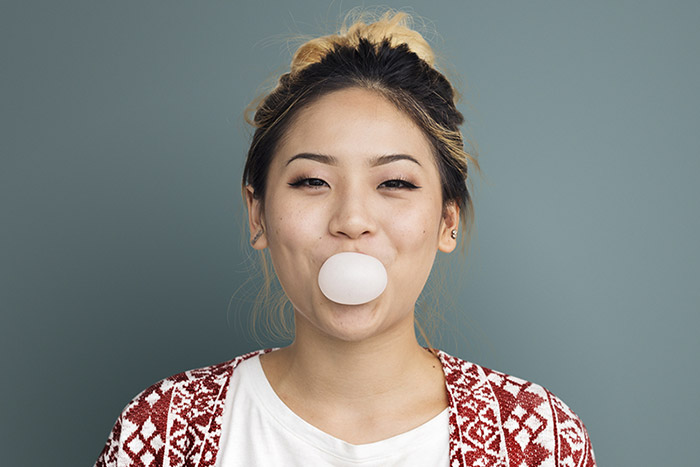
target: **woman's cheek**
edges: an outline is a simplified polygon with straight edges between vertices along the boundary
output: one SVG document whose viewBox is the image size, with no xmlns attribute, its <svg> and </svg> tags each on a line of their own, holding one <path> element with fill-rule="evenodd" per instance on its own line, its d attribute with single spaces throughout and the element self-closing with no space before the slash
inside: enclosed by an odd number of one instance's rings
<svg viewBox="0 0 700 467">
<path fill-rule="evenodd" d="M 321 222 L 322 216 L 318 213 L 308 210 L 291 210 L 281 216 L 278 216 L 278 227 L 276 234 L 279 243 L 295 251 L 297 255 L 304 255 L 317 246 L 316 243 L 319 238 L 323 236 L 324 229 Z"/>
<path fill-rule="evenodd" d="M 398 213 L 394 213 L 389 224 L 396 238 L 401 239 L 401 243 L 405 243 L 410 247 L 423 244 L 426 240 L 430 238 L 431 232 L 434 228 L 421 213 L 415 210 L 411 210 Z"/>
</svg>

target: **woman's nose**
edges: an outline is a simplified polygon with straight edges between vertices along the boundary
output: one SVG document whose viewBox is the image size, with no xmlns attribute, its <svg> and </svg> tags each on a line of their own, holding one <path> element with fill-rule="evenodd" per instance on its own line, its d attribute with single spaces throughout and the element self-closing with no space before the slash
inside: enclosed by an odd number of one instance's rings
<svg viewBox="0 0 700 467">
<path fill-rule="evenodd" d="M 332 235 L 343 236 L 353 239 L 357 239 L 363 235 L 374 232 L 376 228 L 376 225 L 368 197 L 363 195 L 357 191 L 348 191 L 337 195 L 332 207 L 332 212 L 329 224 L 329 230 Z"/>
</svg>

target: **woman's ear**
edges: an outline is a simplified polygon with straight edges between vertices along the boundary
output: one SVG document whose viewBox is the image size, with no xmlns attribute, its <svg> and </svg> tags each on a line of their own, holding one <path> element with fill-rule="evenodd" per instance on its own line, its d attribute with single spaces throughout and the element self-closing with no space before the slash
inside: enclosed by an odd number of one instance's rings
<svg viewBox="0 0 700 467">
<path fill-rule="evenodd" d="M 443 216 L 440 224 L 438 250 L 446 253 L 450 253 L 455 249 L 457 242 L 457 235 L 459 223 L 459 207 L 455 201 L 449 201 L 443 209 Z"/>
<path fill-rule="evenodd" d="M 261 200 L 254 197 L 254 191 L 252 187 L 246 186 L 244 191 L 248 212 L 250 235 L 250 242 L 253 248 L 261 250 L 267 247 L 267 242 L 266 233 L 262 221 L 263 219 L 262 204 Z"/>
</svg>

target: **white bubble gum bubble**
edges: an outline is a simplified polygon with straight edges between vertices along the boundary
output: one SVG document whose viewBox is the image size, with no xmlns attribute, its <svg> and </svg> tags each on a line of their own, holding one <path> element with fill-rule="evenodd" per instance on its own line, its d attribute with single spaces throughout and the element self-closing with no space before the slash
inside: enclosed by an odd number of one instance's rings
<svg viewBox="0 0 700 467">
<path fill-rule="evenodd" d="M 365 254 L 353 252 L 341 252 L 330 257 L 326 260 L 319 271 L 318 282 L 320 289 L 328 299 L 339 304 L 352 305 L 364 304 L 378 297 L 384 290 L 387 284 L 387 276 L 385 267 L 377 258 Z"/>
</svg>

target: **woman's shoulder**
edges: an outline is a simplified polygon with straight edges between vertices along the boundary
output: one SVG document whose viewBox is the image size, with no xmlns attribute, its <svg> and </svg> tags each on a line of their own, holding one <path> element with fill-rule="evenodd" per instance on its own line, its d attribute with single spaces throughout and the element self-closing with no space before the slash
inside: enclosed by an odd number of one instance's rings
<svg viewBox="0 0 700 467">
<path fill-rule="evenodd" d="M 250 352 L 220 363 L 184 371 L 160 380 L 140 392 L 125 406 L 114 425 L 106 443 L 95 465 L 96 467 L 116 465 L 117 459 L 136 459 L 152 461 L 162 459 L 166 439 L 188 439 L 196 443 L 203 443 L 205 439 L 198 439 L 211 431 L 219 409 L 222 409 L 228 381 L 235 367 L 241 362 L 272 349 L 264 349 Z M 184 448 L 188 449 L 192 446 L 169 446 L 169 455 L 184 458 Z"/>
<path fill-rule="evenodd" d="M 140 409 L 150 410 L 160 404 L 167 402 L 171 404 L 181 404 L 195 400 L 217 395 L 221 389 L 221 385 L 227 381 L 235 367 L 242 361 L 270 350 L 264 349 L 250 352 L 237 356 L 232 359 L 219 363 L 192 369 L 175 374 L 160 380 L 146 388 L 134 397 L 124 410 L 128 412 Z M 172 396 L 176 392 L 180 397 L 168 401 L 168 396 Z"/>
<path fill-rule="evenodd" d="M 458 390 L 482 388 L 488 389 L 483 396 L 493 396 L 504 409 L 510 409 L 516 417 L 523 417 L 529 412 L 542 413 L 547 406 L 557 409 L 559 419 L 572 418 L 578 419 L 574 412 L 559 398 L 545 387 L 533 382 L 473 363 L 450 355 L 440 350 L 439 352 L 448 385 Z"/>
<path fill-rule="evenodd" d="M 537 453 L 544 459 L 553 454 L 558 460 L 573 462 L 573 465 L 595 465 L 593 452 L 585 425 L 575 412 L 556 395 L 541 385 L 449 355 L 439 350 L 439 356 L 443 364 L 447 385 L 458 413 L 483 419 L 483 423 L 502 432 L 509 457 L 527 454 L 530 458 Z"/>
</svg>

